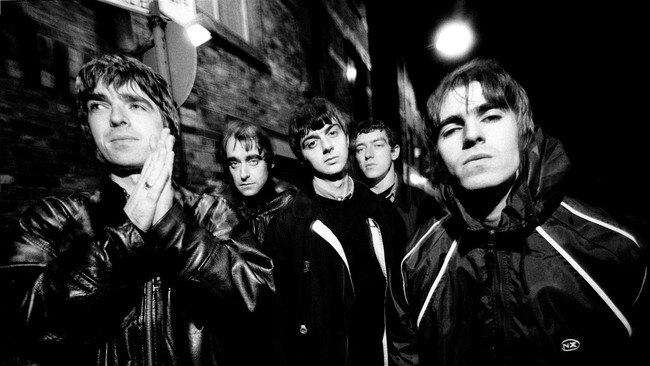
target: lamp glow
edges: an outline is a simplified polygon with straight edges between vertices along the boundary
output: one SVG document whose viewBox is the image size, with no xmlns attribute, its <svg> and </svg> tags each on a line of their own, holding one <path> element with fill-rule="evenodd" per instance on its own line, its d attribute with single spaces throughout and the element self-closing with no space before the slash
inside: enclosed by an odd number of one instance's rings
<svg viewBox="0 0 650 366">
<path fill-rule="evenodd" d="M 348 81 L 348 82 L 353 83 L 355 82 L 357 75 L 357 70 L 355 66 L 351 63 L 348 63 L 347 67 L 346 68 L 346 72 L 345 74 Z"/>
<path fill-rule="evenodd" d="M 451 60 L 460 58 L 466 55 L 474 45 L 474 33 L 470 25 L 464 20 L 455 19 L 447 22 L 440 26 L 435 35 L 434 46 L 437 52 L 442 58 Z"/>
<path fill-rule="evenodd" d="M 192 24 L 186 28 L 187 34 L 193 46 L 197 47 L 211 39 L 211 35 L 209 31 L 205 28 L 199 24 Z"/>
</svg>

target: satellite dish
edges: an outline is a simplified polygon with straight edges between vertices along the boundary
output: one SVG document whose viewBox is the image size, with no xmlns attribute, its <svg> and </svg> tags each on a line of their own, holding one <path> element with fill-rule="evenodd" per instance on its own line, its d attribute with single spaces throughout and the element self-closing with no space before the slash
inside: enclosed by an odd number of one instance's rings
<svg viewBox="0 0 650 366">
<path fill-rule="evenodd" d="M 197 52 L 195 47 L 190 41 L 184 27 L 172 21 L 167 21 L 165 29 L 165 34 L 167 49 L 169 68 L 171 90 L 173 98 L 177 106 L 180 107 L 188 97 L 191 92 L 195 79 L 197 67 Z M 159 70 L 155 46 L 144 53 L 143 62 L 161 74 L 166 74 Z"/>
</svg>

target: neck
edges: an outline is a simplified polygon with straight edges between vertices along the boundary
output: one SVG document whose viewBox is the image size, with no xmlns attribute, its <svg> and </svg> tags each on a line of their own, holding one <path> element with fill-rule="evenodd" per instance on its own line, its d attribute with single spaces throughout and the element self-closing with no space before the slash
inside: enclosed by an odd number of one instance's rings
<svg viewBox="0 0 650 366">
<path fill-rule="evenodd" d="M 121 175 L 115 173 L 111 173 L 110 176 L 111 180 L 112 180 L 121 187 L 127 192 L 130 196 L 140 178 L 140 174 Z"/>
<path fill-rule="evenodd" d="M 471 191 L 461 189 L 459 197 L 468 214 L 473 217 L 482 222 L 485 227 L 492 228 L 497 228 L 501 220 L 501 214 L 506 205 L 507 199 L 514 184 L 515 176 L 500 185 L 479 190 Z"/>
<path fill-rule="evenodd" d="M 330 199 L 342 200 L 348 197 L 353 190 L 354 186 L 352 179 L 347 174 L 336 180 L 323 179 L 315 176 L 312 181 L 313 188 L 317 195 Z"/>
<path fill-rule="evenodd" d="M 370 188 L 373 193 L 378 194 L 384 192 L 395 184 L 397 177 L 395 171 L 394 164 L 391 164 L 390 168 L 385 175 L 374 180 L 371 180 L 370 183 L 371 187 Z"/>
<path fill-rule="evenodd" d="M 275 197 L 274 185 L 270 177 L 260 191 L 256 195 L 252 196 L 244 196 L 235 188 L 236 193 L 247 207 L 252 208 L 269 201 Z"/>
</svg>

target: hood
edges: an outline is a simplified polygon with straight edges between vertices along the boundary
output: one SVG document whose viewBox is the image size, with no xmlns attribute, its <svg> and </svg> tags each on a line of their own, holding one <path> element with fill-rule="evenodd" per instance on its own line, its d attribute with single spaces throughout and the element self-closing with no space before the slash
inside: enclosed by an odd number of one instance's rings
<svg viewBox="0 0 650 366">
<path fill-rule="evenodd" d="M 545 221 L 557 208 L 564 197 L 566 177 L 570 169 L 570 162 L 560 141 L 544 134 L 540 127 L 536 127 L 533 141 L 523 154 L 520 165 L 520 173 L 507 199 L 497 232 L 509 232 L 530 229 Z M 456 218 L 463 217 L 464 226 L 470 230 L 483 230 L 483 225 L 466 212 L 462 204 L 455 196 L 453 186 L 442 187 L 444 202 Z"/>
</svg>

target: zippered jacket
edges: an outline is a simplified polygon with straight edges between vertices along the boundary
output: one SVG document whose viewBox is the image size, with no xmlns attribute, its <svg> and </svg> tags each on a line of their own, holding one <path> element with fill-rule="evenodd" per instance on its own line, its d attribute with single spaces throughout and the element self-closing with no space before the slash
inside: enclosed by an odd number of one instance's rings
<svg viewBox="0 0 650 366">
<path fill-rule="evenodd" d="M 222 196 L 231 201 L 237 212 L 248 222 L 249 226 L 261 245 L 263 243 L 270 220 L 274 217 L 276 213 L 289 204 L 293 199 L 297 192 L 297 188 L 289 183 L 275 178 L 270 178 L 267 182 L 265 186 L 258 194 L 255 205 L 247 204 L 244 200 L 242 196 L 232 184 L 226 185 L 214 191 L 214 193 Z"/>
<path fill-rule="evenodd" d="M 390 315 L 391 362 L 395 365 L 582 365 L 631 364 L 647 361 L 648 297 L 646 248 L 641 240 L 601 211 L 564 195 L 563 184 L 570 164 L 558 140 L 547 137 L 538 128 L 533 146 L 523 158 L 518 177 L 509 195 L 498 228 L 490 231 L 469 215 L 448 186 L 443 188 L 445 203 L 452 213 L 439 221 L 430 220 L 411 238 L 401 265 L 401 281 L 393 281 L 391 289 L 393 304 Z"/>
<path fill-rule="evenodd" d="M 29 208 L 21 217 L 17 238 L 0 248 L 0 281 L 4 322 L 3 331 L 11 330 L 25 356 L 42 364 L 69 365 L 79 364 L 116 365 L 240 365 L 228 353 L 228 330 L 222 325 L 236 314 L 255 311 L 261 297 L 272 291 L 272 262 L 256 248 L 252 234 L 224 199 L 206 195 L 199 196 L 181 188 L 176 191 L 176 202 L 166 215 L 146 233 L 140 231 L 125 215 L 126 191 L 107 178 L 99 190 L 91 193 L 77 193 L 65 198 L 48 197 Z"/>
<path fill-rule="evenodd" d="M 355 305 L 355 285 L 352 281 L 346 255 L 338 237 L 324 222 L 322 208 L 312 186 L 308 185 L 299 191 L 292 203 L 283 210 L 271 221 L 264 248 L 269 250 L 274 262 L 274 272 L 277 295 L 276 324 L 274 338 L 278 354 L 276 360 L 278 365 L 343 366 L 353 366 L 352 360 L 359 358 L 350 347 L 348 327 Z M 365 218 L 366 225 L 358 230 L 364 230 L 369 242 L 357 244 L 371 246 L 384 275 L 388 279 L 388 264 L 394 256 L 390 249 L 394 247 L 403 247 L 406 236 L 404 225 L 398 213 L 388 200 L 382 200 L 361 183 L 355 180 L 353 199 L 363 203 L 359 215 Z M 387 363 L 387 347 L 385 332 L 369 335 L 363 340 L 377 346 L 378 355 L 361 355 L 380 362 L 376 363 L 368 361 L 368 365 L 381 365 Z M 378 323 L 385 330 L 384 319 L 378 318 Z"/>
</svg>

